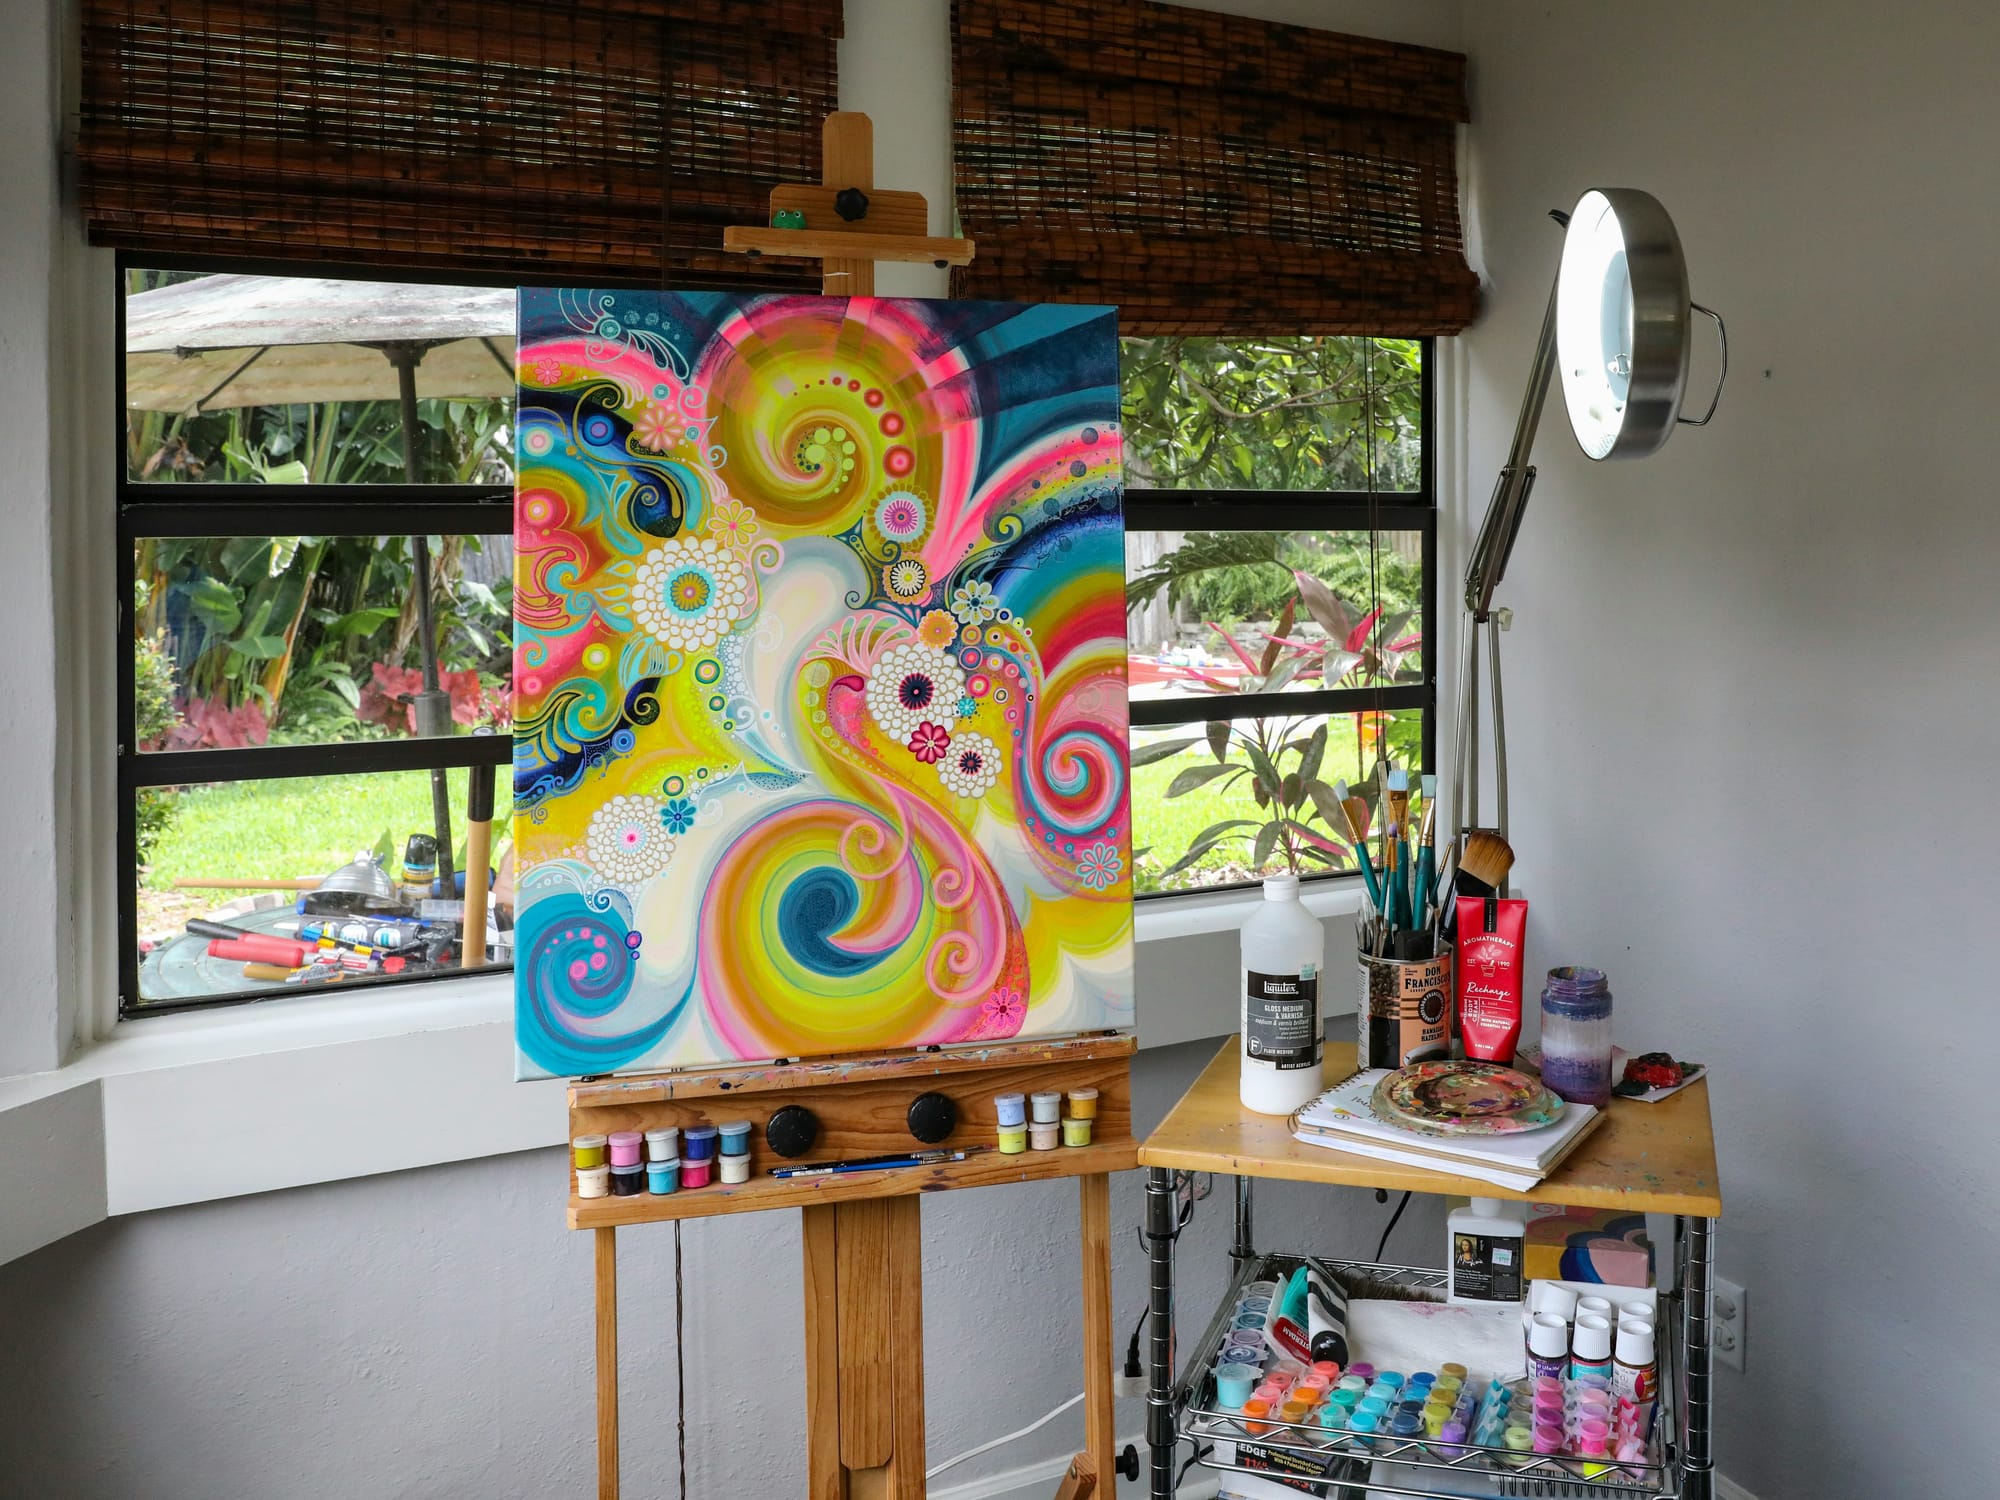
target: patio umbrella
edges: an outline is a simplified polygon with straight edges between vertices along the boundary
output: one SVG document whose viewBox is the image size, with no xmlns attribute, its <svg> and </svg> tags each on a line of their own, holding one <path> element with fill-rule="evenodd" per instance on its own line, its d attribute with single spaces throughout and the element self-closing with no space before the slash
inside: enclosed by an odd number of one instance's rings
<svg viewBox="0 0 2000 1500">
<path fill-rule="evenodd" d="M 223 274 L 170 285 L 126 298 L 126 406 L 189 414 L 231 408 L 312 402 L 398 399 L 405 470 L 413 483 L 420 472 L 422 434 L 417 399 L 513 395 L 515 298 L 509 289 Z M 412 538 L 424 682 L 414 704 L 417 734 L 438 737 L 451 731 L 449 695 L 440 688 L 431 601 L 431 563 L 426 536 Z M 439 879 L 448 899 L 454 879 L 446 772 L 431 771 Z"/>
</svg>

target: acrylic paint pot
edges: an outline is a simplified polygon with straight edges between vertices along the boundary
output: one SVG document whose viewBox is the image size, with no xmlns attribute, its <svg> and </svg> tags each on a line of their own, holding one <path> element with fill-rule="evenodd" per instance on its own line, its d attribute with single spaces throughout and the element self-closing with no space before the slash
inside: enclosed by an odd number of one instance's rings
<svg viewBox="0 0 2000 1500">
<path fill-rule="evenodd" d="M 1069 1115 L 1073 1118 L 1087 1120 L 1094 1119 L 1097 1115 L 1099 1092 L 1094 1088 L 1085 1087 L 1069 1090 L 1067 1095 Z"/>
<path fill-rule="evenodd" d="M 1351 1408 L 1336 1402 L 1329 1401 L 1320 1408 L 1317 1415 L 1318 1423 L 1323 1430 L 1334 1432 L 1344 1431 L 1347 1427 Z"/>
<path fill-rule="evenodd" d="M 1600 1296 L 1582 1295 L 1577 1298 L 1576 1311 L 1578 1315 L 1586 1314 L 1603 1317 L 1615 1323 L 1612 1314 L 1612 1304 L 1609 1299 Z"/>
<path fill-rule="evenodd" d="M 1063 1145 L 1070 1147 L 1081 1147 L 1090 1145 L 1092 1135 L 1093 1119 L 1071 1117 L 1062 1121 L 1061 1130 Z"/>
<path fill-rule="evenodd" d="M 1032 1122 L 1037 1123 L 1054 1124 L 1060 1121 L 1062 1096 L 1058 1091 L 1035 1092 L 1030 1099 Z"/>
<path fill-rule="evenodd" d="M 639 1132 L 614 1132 L 607 1137 L 610 1163 L 613 1167 L 637 1165 L 642 1159 L 643 1139 Z"/>
<path fill-rule="evenodd" d="M 678 1161 L 680 1132 L 678 1127 L 664 1127 L 644 1132 L 646 1158 L 649 1162 Z"/>
<path fill-rule="evenodd" d="M 994 1100 L 999 1128 L 1004 1130 L 1013 1127 L 1024 1126 L 1026 1122 L 1026 1099 L 1023 1093 L 1010 1093 L 996 1096 Z"/>
<path fill-rule="evenodd" d="M 998 1150 L 1003 1154 L 1021 1154 L 1027 1150 L 1028 1132 L 1025 1124 L 1018 1124 L 1011 1126 L 1003 1124 L 998 1130 L 996 1135 Z"/>
<path fill-rule="evenodd" d="M 1242 1410 L 1243 1426 L 1246 1432 L 1254 1436 L 1263 1434 L 1267 1429 L 1268 1424 L 1262 1419 L 1268 1416 L 1271 1409 L 1269 1401 L 1264 1398 L 1254 1396 L 1243 1404 Z"/>
<path fill-rule="evenodd" d="M 676 1192 L 679 1187 L 681 1164 L 678 1158 L 649 1161 L 646 1166 L 648 1191 L 655 1195 L 667 1195 Z"/>
<path fill-rule="evenodd" d="M 1452 1028 L 1452 952 L 1448 949 L 1432 958 L 1405 961 L 1365 954 L 1359 954 L 1358 1063 L 1361 1068 L 1398 1068 L 1416 1062 L 1449 1057 Z"/>
<path fill-rule="evenodd" d="M 710 1162 L 717 1152 L 718 1132 L 716 1127 L 709 1125 L 694 1125 L 686 1128 L 683 1134 L 683 1149 L 684 1177 L 686 1165 L 697 1161 Z"/>
<path fill-rule="evenodd" d="M 750 1142 L 753 1126 L 749 1120 L 721 1122 L 717 1127 L 720 1154 L 724 1156 L 747 1156 L 750 1151 Z"/>
<path fill-rule="evenodd" d="M 1039 1151 L 1055 1149 L 1061 1142 L 1061 1126 L 1057 1121 L 1046 1122 L 1036 1121 L 1029 1126 L 1030 1141 L 1032 1149 Z"/>
<path fill-rule="evenodd" d="M 575 1137 L 572 1142 L 573 1165 L 580 1170 L 606 1164 L 607 1138 L 601 1134 L 588 1134 Z"/>
<path fill-rule="evenodd" d="M 742 1184 L 749 1180 L 751 1159 L 747 1153 L 723 1154 L 719 1160 L 721 1182 L 730 1185 Z"/>
<path fill-rule="evenodd" d="M 645 1174 L 643 1165 L 638 1163 L 614 1164 L 610 1167 L 612 1196 L 630 1196 L 642 1193 L 645 1187 Z"/>
<path fill-rule="evenodd" d="M 681 1187 L 689 1189 L 701 1188 L 709 1185 L 714 1167 L 714 1161 L 712 1157 L 698 1159 L 687 1157 L 682 1160 Z"/>
<path fill-rule="evenodd" d="M 577 1192 L 579 1197 L 588 1199 L 605 1197 L 609 1192 L 610 1167 L 604 1164 L 579 1168 L 576 1173 Z"/>
<path fill-rule="evenodd" d="M 1240 1409 L 1250 1397 L 1257 1383 L 1258 1367 L 1248 1364 L 1230 1363 L 1219 1366 L 1216 1372 L 1217 1400 L 1222 1407 L 1232 1410 Z"/>
</svg>

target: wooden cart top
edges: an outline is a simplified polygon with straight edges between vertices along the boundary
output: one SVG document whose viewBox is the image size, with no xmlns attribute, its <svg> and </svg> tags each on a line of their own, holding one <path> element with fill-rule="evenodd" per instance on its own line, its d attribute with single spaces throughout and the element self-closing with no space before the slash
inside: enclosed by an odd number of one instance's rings
<svg viewBox="0 0 2000 1500">
<path fill-rule="evenodd" d="M 1138 1151 L 1139 1165 L 1339 1185 L 1712 1217 L 1721 1213 L 1706 1077 L 1657 1104 L 1614 1099 L 1607 1118 L 1550 1177 L 1525 1195 L 1456 1174 L 1407 1167 L 1297 1141 L 1286 1117 L 1256 1114 L 1242 1107 L 1238 1094 L 1240 1047 L 1233 1036 Z M 1328 1083 L 1352 1074 L 1356 1065 L 1355 1045 L 1329 1043 L 1324 1051 Z"/>
</svg>

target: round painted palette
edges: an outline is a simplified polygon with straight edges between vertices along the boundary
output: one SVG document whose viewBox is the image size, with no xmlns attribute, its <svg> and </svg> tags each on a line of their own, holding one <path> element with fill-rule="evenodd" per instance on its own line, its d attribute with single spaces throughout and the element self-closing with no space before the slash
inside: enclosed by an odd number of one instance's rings
<svg viewBox="0 0 2000 1500">
<path fill-rule="evenodd" d="M 1380 1119 L 1400 1127 L 1431 1135 L 1502 1134 L 1535 1130 L 1556 1122 L 1565 1106 L 1541 1081 L 1509 1067 L 1475 1061 L 1434 1061 L 1414 1064 L 1386 1075 L 1376 1087 L 1372 1103 Z"/>
</svg>

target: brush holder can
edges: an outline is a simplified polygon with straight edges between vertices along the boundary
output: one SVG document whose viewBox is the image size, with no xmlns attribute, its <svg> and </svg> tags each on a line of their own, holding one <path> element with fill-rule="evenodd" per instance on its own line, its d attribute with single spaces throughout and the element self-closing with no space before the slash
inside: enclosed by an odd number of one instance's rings
<svg viewBox="0 0 2000 1500">
<path fill-rule="evenodd" d="M 1359 976 L 1357 1058 L 1359 1067 L 1396 1069 L 1411 1063 L 1450 1057 L 1452 1031 L 1452 951 L 1445 947 L 1432 957 L 1406 960 L 1361 953 L 1358 958 Z"/>
</svg>

